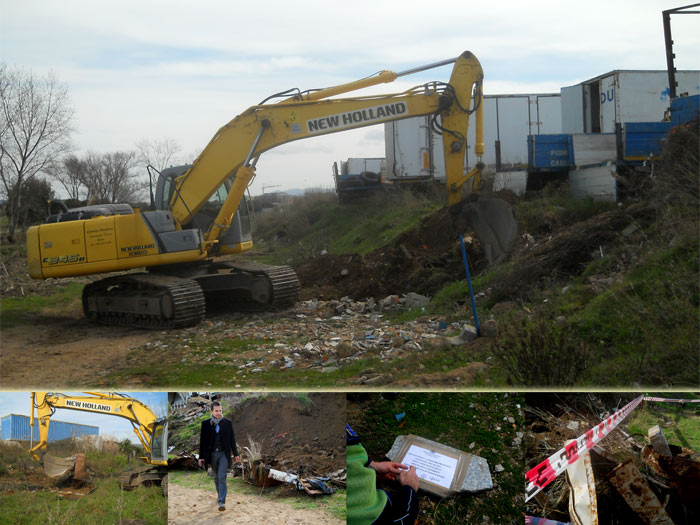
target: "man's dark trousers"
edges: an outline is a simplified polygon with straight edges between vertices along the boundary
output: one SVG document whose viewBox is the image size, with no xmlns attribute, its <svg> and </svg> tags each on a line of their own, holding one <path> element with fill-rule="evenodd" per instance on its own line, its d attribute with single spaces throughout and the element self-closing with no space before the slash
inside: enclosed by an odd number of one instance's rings
<svg viewBox="0 0 700 525">
<path fill-rule="evenodd" d="M 216 451 L 212 452 L 212 464 L 211 462 L 218 499 L 218 503 L 221 505 L 225 504 L 227 492 L 227 484 L 226 480 L 228 465 L 228 460 L 225 452 L 223 451 Z"/>
</svg>

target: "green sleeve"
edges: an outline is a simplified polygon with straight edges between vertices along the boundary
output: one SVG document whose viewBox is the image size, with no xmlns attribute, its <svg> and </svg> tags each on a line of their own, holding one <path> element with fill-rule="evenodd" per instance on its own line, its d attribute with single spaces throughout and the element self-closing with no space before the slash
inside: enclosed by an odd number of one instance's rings
<svg viewBox="0 0 700 525">
<path fill-rule="evenodd" d="M 387 503 L 387 496 L 385 492 L 376 488 L 376 471 L 366 466 L 369 460 L 367 452 L 361 444 L 347 446 L 346 451 L 347 477 L 347 525 L 368 525 L 378 518 Z"/>
</svg>

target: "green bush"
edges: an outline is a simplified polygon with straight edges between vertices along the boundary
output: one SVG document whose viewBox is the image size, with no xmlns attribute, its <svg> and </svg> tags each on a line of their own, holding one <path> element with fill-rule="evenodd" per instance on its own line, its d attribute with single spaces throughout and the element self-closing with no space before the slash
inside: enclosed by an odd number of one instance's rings
<svg viewBox="0 0 700 525">
<path fill-rule="evenodd" d="M 583 342 L 574 337 L 568 327 L 552 323 L 552 320 L 539 320 L 524 319 L 517 323 L 507 326 L 493 349 L 495 361 L 507 372 L 507 381 L 511 384 L 530 386 L 560 386 L 573 385 L 580 379 L 580 375 L 588 368 L 592 354 L 591 349 Z"/>
</svg>

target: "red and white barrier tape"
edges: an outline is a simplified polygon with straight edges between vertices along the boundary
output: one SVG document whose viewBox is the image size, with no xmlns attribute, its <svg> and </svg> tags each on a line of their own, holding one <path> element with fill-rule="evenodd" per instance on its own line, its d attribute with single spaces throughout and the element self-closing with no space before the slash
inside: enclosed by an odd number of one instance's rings
<svg viewBox="0 0 700 525">
<path fill-rule="evenodd" d="M 586 452 L 595 446 L 611 431 L 633 410 L 642 402 L 645 396 L 640 396 L 609 417 L 579 437 L 526 473 L 526 482 L 525 501 L 527 502 L 551 482 L 571 464 L 578 460 L 581 454 Z"/>
<path fill-rule="evenodd" d="M 687 403 L 700 403 L 700 399 L 672 399 L 656 397 L 645 396 L 644 401 L 666 402 Z"/>
<path fill-rule="evenodd" d="M 578 460 L 581 454 L 586 452 L 595 446 L 633 410 L 643 401 L 689 403 L 700 403 L 700 399 L 674 399 L 646 396 L 640 396 L 572 442 L 526 473 L 526 486 L 525 501 L 527 502 L 551 482 L 571 464 Z"/>
</svg>

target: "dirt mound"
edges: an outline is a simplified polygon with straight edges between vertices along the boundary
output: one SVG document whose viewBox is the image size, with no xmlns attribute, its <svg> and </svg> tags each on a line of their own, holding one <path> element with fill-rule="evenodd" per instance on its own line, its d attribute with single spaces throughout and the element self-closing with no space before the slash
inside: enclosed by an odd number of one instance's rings
<svg viewBox="0 0 700 525">
<path fill-rule="evenodd" d="M 325 255 L 307 260 L 295 269 L 302 284 L 302 299 L 318 298 L 324 299 L 348 296 L 356 300 L 368 297 L 382 298 L 388 295 L 412 292 L 429 295 L 440 289 L 445 283 L 460 279 L 465 275 L 459 239 L 460 234 L 464 235 L 472 271 L 479 271 L 487 265 L 481 245 L 472 231 L 459 207 L 443 208 L 424 218 L 418 227 L 402 234 L 390 245 L 366 255 Z"/>
<path fill-rule="evenodd" d="M 320 475 L 327 474 L 345 467 L 344 429 L 345 421 L 345 394 L 313 393 L 306 396 L 286 397 L 275 395 L 267 395 L 247 400 L 236 408 L 234 414 L 225 414 L 233 422 L 236 435 L 236 440 L 239 447 L 259 448 L 263 459 L 266 463 L 283 470 L 297 471 L 302 468 L 303 475 L 315 474 Z"/>
<path fill-rule="evenodd" d="M 597 215 L 589 219 L 566 227 L 557 232 L 546 241 L 532 248 L 519 251 L 518 263 L 502 275 L 494 287 L 494 298 L 500 300 L 505 299 L 512 300 L 516 298 L 528 299 L 528 294 L 533 286 L 548 279 L 568 279 L 578 275 L 598 253 L 607 252 L 609 247 L 621 243 L 624 239 L 623 230 L 631 224 L 644 225 L 650 223 L 653 219 L 655 211 L 653 207 L 646 205 L 633 205 L 623 209 L 617 209 Z"/>
</svg>

